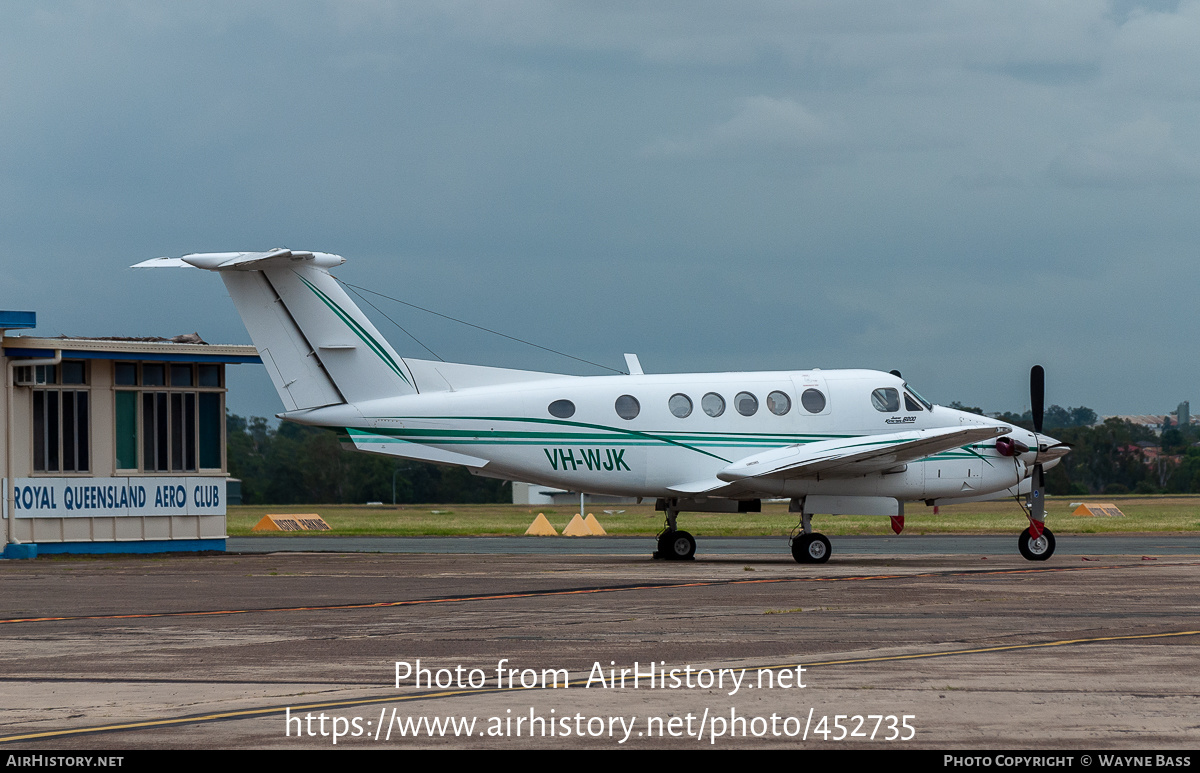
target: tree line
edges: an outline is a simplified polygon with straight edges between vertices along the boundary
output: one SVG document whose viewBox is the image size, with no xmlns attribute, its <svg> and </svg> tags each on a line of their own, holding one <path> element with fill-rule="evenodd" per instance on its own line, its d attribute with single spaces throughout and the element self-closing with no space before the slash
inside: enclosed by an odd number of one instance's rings
<svg viewBox="0 0 1200 773">
<path fill-rule="evenodd" d="M 227 413 L 227 454 L 229 475 L 242 480 L 242 497 L 245 504 L 325 504 L 379 502 L 404 504 L 421 503 L 483 503 L 511 501 L 511 487 L 505 482 L 473 475 L 463 468 L 435 465 L 379 455 L 344 451 L 335 430 L 283 422 L 275 428 L 263 417 L 246 418 Z M 1159 435 L 1145 427 L 1117 419 L 1097 423 L 1097 414 L 1087 407 L 1067 408 L 1051 405 L 1044 412 L 1043 431 L 1072 446 L 1072 452 L 1046 474 L 1047 493 L 1054 495 L 1085 495 L 1139 493 L 1200 493 L 1200 430 L 1193 426 L 1169 426 Z M 1032 416 L 1028 411 L 1020 415 L 1009 412 L 992 415 L 1008 423 L 1032 429 Z M 954 402 L 949 407 L 984 415 L 983 409 Z"/>
</svg>

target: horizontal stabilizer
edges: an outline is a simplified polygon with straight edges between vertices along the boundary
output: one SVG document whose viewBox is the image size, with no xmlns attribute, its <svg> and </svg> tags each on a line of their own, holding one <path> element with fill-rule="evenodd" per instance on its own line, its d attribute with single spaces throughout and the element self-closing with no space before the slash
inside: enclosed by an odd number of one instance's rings
<svg viewBox="0 0 1200 773">
<path fill-rule="evenodd" d="M 351 429 L 347 432 L 356 450 L 439 464 L 464 466 L 470 468 L 481 468 L 488 464 L 488 460 L 382 435 Z"/>
<path fill-rule="evenodd" d="M 134 265 L 133 268 L 183 267 L 190 266 L 214 271 L 235 270 L 260 270 L 265 268 L 289 265 L 296 266 L 305 265 L 328 269 L 341 265 L 346 260 L 340 256 L 326 253 L 280 249 L 276 249 L 264 252 L 194 253 L 177 258 L 163 257 L 147 260 Z"/>
<path fill-rule="evenodd" d="M 885 470 L 944 451 L 1010 433 L 1012 428 L 1001 426 L 973 425 L 962 427 L 912 431 L 879 435 L 870 435 L 793 445 L 760 453 L 729 465 L 716 474 L 719 479 L 729 482 L 769 479 L 781 480 L 825 476 L 850 476 Z"/>
</svg>

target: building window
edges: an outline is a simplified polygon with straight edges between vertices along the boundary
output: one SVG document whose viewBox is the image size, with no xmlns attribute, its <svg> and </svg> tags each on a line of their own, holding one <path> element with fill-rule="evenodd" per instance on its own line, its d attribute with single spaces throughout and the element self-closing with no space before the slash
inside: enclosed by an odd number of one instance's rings
<svg viewBox="0 0 1200 773">
<path fill-rule="evenodd" d="M 135 386 L 141 389 L 119 389 L 115 392 L 116 468 L 149 472 L 195 472 L 202 469 L 223 469 L 224 420 L 220 366 L 207 364 L 116 363 L 115 380 L 118 386 Z"/>
<path fill-rule="evenodd" d="M 90 468 L 89 459 L 89 428 L 90 424 L 89 393 L 83 390 L 56 390 L 36 389 L 33 393 L 34 472 L 88 472 Z"/>
<path fill-rule="evenodd" d="M 33 393 L 33 468 L 35 472 L 88 472 L 90 468 L 90 414 L 89 391 L 85 390 L 34 388 Z M 87 386 L 88 364 L 82 361 L 63 361 L 60 366 L 34 366 L 35 383 L 51 385 Z"/>
</svg>

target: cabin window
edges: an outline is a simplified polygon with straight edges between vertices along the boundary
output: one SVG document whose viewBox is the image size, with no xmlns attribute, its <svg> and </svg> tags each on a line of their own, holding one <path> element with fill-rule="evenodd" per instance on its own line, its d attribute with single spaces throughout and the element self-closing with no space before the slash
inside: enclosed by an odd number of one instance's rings
<svg viewBox="0 0 1200 773">
<path fill-rule="evenodd" d="M 767 397 L 767 404 L 768 408 L 773 414 L 781 416 L 786 414 L 790 411 L 791 405 L 790 397 L 785 393 L 781 391 L 772 391 Z"/>
<path fill-rule="evenodd" d="M 563 399 L 552 402 L 548 407 L 548 412 L 553 416 L 557 418 L 566 419 L 572 417 L 575 412 L 575 406 L 572 401 Z"/>
<path fill-rule="evenodd" d="M 924 410 L 920 403 L 917 402 L 912 396 L 905 392 L 904 394 L 905 410 L 913 412 Z"/>
<path fill-rule="evenodd" d="M 735 398 L 735 406 L 738 412 L 745 416 L 752 416 L 758 411 L 758 400 L 754 395 L 748 392 L 739 392 Z"/>
<path fill-rule="evenodd" d="M 637 399 L 630 395 L 623 395 L 618 397 L 615 403 L 615 408 L 616 412 L 622 419 L 631 420 L 637 417 L 640 412 L 640 405 Z"/>
<path fill-rule="evenodd" d="M 821 412 L 825 409 L 826 403 L 826 399 L 823 393 L 816 389 L 811 388 L 804 391 L 801 397 L 801 402 L 806 411 L 816 414 Z"/>
<path fill-rule="evenodd" d="M 704 395 L 702 399 L 702 408 L 706 414 L 712 417 L 718 417 L 722 415 L 725 409 L 725 402 L 722 396 L 716 393 L 710 393 Z"/>
<path fill-rule="evenodd" d="M 888 413 L 895 413 L 900 411 L 899 393 L 897 389 L 893 388 L 881 388 L 873 391 L 871 398 L 874 408 L 878 411 Z"/>
<path fill-rule="evenodd" d="M 672 414 L 679 418 L 685 418 L 689 416 L 694 408 L 691 399 L 686 395 L 678 393 L 669 398 L 669 409 Z"/>
</svg>

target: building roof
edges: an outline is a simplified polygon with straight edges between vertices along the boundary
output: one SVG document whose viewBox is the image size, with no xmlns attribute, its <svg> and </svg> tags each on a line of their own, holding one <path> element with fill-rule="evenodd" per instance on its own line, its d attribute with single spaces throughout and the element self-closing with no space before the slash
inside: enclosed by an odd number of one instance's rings
<svg viewBox="0 0 1200 773">
<path fill-rule="evenodd" d="M 250 345 L 224 345 L 197 343 L 177 343 L 168 339 L 158 340 L 109 338 L 49 338 L 26 336 L 6 336 L 3 340 L 4 356 L 15 358 L 36 358 L 53 357 L 56 350 L 61 350 L 65 359 L 113 359 L 149 361 L 246 364 L 262 362 L 256 348 Z"/>
</svg>

